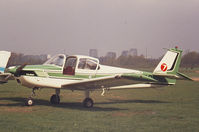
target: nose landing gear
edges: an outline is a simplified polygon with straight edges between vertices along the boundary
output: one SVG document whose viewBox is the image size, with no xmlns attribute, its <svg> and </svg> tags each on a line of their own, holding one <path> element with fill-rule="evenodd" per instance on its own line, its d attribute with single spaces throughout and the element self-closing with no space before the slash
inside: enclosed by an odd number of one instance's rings
<svg viewBox="0 0 199 132">
<path fill-rule="evenodd" d="M 36 96 L 35 91 L 36 90 L 40 89 L 38 87 L 34 87 L 32 90 L 32 93 L 30 97 L 26 99 L 25 104 L 26 106 L 30 106 L 34 105 L 34 102 L 32 98 L 35 96 Z"/>
<path fill-rule="evenodd" d="M 28 98 L 25 102 L 25 105 L 27 106 L 31 106 L 35 103 L 34 102 L 32 98 Z"/>
</svg>

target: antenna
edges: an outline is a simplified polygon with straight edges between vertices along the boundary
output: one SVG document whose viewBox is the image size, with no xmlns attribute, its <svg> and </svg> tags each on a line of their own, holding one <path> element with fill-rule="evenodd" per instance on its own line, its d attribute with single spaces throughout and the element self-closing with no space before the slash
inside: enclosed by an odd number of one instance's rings
<svg viewBox="0 0 199 132">
<path fill-rule="evenodd" d="M 145 58 L 147 59 L 147 47 L 146 50 L 146 54 Z"/>
</svg>

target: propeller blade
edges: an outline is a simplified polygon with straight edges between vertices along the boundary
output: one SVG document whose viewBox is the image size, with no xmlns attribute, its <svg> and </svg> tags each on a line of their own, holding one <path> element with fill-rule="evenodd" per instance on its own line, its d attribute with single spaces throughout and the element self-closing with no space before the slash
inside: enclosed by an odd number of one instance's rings
<svg viewBox="0 0 199 132">
<path fill-rule="evenodd" d="M 14 76 L 18 76 L 16 77 L 20 76 L 21 72 L 23 69 L 27 64 L 28 63 L 25 63 L 23 64 L 17 68 L 15 73 Z"/>
</svg>

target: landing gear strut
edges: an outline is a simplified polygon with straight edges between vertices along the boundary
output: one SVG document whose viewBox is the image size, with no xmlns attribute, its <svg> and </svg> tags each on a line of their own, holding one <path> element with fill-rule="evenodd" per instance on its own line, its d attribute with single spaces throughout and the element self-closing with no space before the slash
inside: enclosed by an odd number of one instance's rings
<svg viewBox="0 0 199 132">
<path fill-rule="evenodd" d="M 89 94 L 90 94 L 88 90 L 86 90 L 85 93 L 86 98 L 84 99 L 83 104 L 84 107 L 89 108 L 93 107 L 94 102 L 93 101 L 90 97 L 89 99 Z"/>
<path fill-rule="evenodd" d="M 26 106 L 30 106 L 34 105 L 34 102 L 32 98 L 36 95 L 35 92 L 35 90 L 38 90 L 40 88 L 36 87 L 32 89 L 32 93 L 30 97 L 26 99 L 25 104 Z"/>
<path fill-rule="evenodd" d="M 60 89 L 55 89 L 55 93 L 57 94 L 53 94 L 50 99 L 51 104 L 59 104 L 60 102 L 60 98 L 59 93 L 60 95 Z"/>
</svg>

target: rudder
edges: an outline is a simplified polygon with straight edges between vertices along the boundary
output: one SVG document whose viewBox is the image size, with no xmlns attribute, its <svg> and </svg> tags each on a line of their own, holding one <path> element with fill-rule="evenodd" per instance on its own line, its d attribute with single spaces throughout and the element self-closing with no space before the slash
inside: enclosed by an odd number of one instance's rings
<svg viewBox="0 0 199 132">
<path fill-rule="evenodd" d="M 11 55 L 11 52 L 5 51 L 0 51 L 0 73 L 4 73 L 6 67 L 9 59 Z"/>
<path fill-rule="evenodd" d="M 168 49 L 168 50 L 162 59 L 153 72 L 153 74 L 158 74 L 165 75 L 167 74 L 176 75 L 177 73 L 181 62 L 182 50 L 180 50 L 176 47 L 177 48 Z"/>
</svg>

